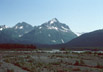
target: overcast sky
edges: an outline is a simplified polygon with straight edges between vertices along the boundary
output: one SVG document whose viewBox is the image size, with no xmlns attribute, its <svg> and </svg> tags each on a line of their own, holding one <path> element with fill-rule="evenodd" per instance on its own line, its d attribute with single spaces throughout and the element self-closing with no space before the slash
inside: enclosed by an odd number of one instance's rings
<svg viewBox="0 0 103 72">
<path fill-rule="evenodd" d="M 72 31 L 77 32 L 89 32 L 94 30 L 101 29 L 103 28 L 103 0 L 0 0 L 0 25 L 4 25 L 4 24 L 8 26 L 13 26 L 19 22 L 26 22 L 34 26 L 36 25 L 36 26 L 48 21 L 49 20 L 53 19 L 51 18 L 56 18 L 61 22 L 66 24 L 70 27 Z"/>
</svg>

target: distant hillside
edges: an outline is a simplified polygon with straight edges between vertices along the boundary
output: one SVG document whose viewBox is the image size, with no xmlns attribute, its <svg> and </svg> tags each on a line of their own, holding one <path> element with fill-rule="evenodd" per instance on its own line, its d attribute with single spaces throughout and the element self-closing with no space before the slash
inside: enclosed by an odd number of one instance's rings
<svg viewBox="0 0 103 72">
<path fill-rule="evenodd" d="M 86 33 L 74 39 L 67 43 L 66 42 L 66 46 L 71 47 L 103 47 L 103 28 L 102 30 L 98 30 L 88 33 Z"/>
</svg>

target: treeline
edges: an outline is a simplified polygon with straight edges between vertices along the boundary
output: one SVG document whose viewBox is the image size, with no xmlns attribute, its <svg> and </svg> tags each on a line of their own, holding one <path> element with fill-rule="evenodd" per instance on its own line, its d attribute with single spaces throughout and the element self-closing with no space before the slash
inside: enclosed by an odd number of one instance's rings
<svg viewBox="0 0 103 72">
<path fill-rule="evenodd" d="M 10 50 L 14 49 L 12 50 L 16 49 L 19 50 L 17 49 L 22 50 L 26 49 L 27 50 L 36 49 L 36 46 L 32 45 L 22 44 L 0 44 L 0 49 L 10 49 Z"/>
</svg>

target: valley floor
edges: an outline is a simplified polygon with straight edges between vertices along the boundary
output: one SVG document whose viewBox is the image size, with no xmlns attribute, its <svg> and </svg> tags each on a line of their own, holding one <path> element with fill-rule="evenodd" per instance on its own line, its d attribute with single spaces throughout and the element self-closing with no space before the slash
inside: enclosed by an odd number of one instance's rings
<svg viewBox="0 0 103 72">
<path fill-rule="evenodd" d="M 65 51 L 61 52 L 57 51 L 58 52 L 42 51 L 0 51 L 0 72 L 103 72 L 103 53 L 91 52 L 75 52 Z"/>
</svg>

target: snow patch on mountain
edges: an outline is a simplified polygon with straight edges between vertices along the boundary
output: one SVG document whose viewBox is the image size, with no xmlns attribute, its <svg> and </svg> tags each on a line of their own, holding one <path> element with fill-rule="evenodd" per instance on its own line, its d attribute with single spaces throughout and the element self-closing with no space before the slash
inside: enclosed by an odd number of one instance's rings
<svg viewBox="0 0 103 72">
<path fill-rule="evenodd" d="M 50 24 L 52 24 L 58 21 L 56 19 L 52 19 L 50 22 Z"/>
<path fill-rule="evenodd" d="M 69 29 L 62 26 L 61 27 L 62 29 L 66 31 L 70 30 Z"/>
<path fill-rule="evenodd" d="M 3 25 L 2 25 L 0 27 L 0 31 L 2 31 L 2 30 L 10 27 Z"/>
<path fill-rule="evenodd" d="M 62 43 L 64 43 L 64 41 L 65 40 L 61 39 Z"/>
<path fill-rule="evenodd" d="M 0 28 L 0 31 L 4 30 L 2 29 L 4 28 Z"/>
<path fill-rule="evenodd" d="M 56 21 L 57 23 L 57 19 L 55 18 L 51 20 L 50 23 L 51 24 L 55 23 Z"/>
<path fill-rule="evenodd" d="M 47 29 L 54 29 L 58 31 L 59 30 L 60 31 L 67 32 L 71 29 L 66 28 L 63 26 L 61 26 L 61 28 L 55 26 L 51 26 L 47 25 Z"/>
<path fill-rule="evenodd" d="M 14 28 L 17 29 L 19 27 L 17 26 Z"/>
<path fill-rule="evenodd" d="M 40 25 L 39 29 L 43 28 L 41 27 Z"/>
<path fill-rule="evenodd" d="M 50 36 L 52 35 L 48 34 L 49 37 L 52 37 Z"/>
<path fill-rule="evenodd" d="M 23 29 L 23 26 L 20 26 L 19 29 Z"/>
<path fill-rule="evenodd" d="M 58 28 L 53 26 L 49 26 L 46 28 L 51 29 L 59 30 L 58 29 Z"/>
<path fill-rule="evenodd" d="M 52 42 L 56 42 L 56 40 L 52 40 Z"/>
<path fill-rule="evenodd" d="M 78 36 L 80 36 L 85 33 L 89 33 L 87 32 L 76 32 L 74 33 Z"/>
<path fill-rule="evenodd" d="M 19 35 L 19 37 L 22 37 L 22 35 Z"/>
<path fill-rule="evenodd" d="M 62 28 L 61 31 L 66 32 L 67 32 L 71 29 L 69 29 L 63 26 L 60 27 Z"/>
<path fill-rule="evenodd" d="M 15 28 L 16 29 L 23 29 L 23 26 L 18 27 L 17 25 Z"/>
</svg>

